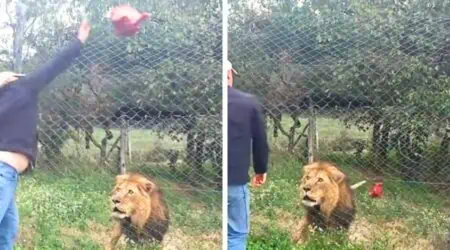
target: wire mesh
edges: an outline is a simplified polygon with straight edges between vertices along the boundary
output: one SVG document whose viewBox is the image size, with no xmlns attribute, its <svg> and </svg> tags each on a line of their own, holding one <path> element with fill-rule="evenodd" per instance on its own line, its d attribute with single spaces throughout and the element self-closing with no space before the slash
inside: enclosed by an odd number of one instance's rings
<svg viewBox="0 0 450 250">
<path fill-rule="evenodd" d="M 121 1 L 40 1 L 21 1 L 27 8 L 24 24 L 25 34 L 21 42 L 24 73 L 30 72 L 53 57 L 73 39 L 82 18 L 88 18 L 92 27 L 90 36 L 79 56 L 67 70 L 56 78 L 41 94 L 38 132 L 39 152 L 36 166 L 22 178 L 17 198 L 21 219 L 21 231 L 16 245 L 22 249 L 100 249 L 110 241 L 114 224 L 111 215 L 114 208 L 124 212 L 127 205 L 138 203 L 128 200 L 143 194 L 119 194 L 119 199 L 112 201 L 112 195 L 123 192 L 124 186 L 116 193 L 112 192 L 121 169 L 129 173 L 138 173 L 151 180 L 162 192 L 163 201 L 152 195 L 150 222 L 144 225 L 144 232 L 130 224 L 131 211 L 123 221 L 122 232 L 130 237 L 122 237 L 119 243 L 124 247 L 151 247 L 169 249 L 218 249 L 221 245 L 221 158 L 222 150 L 221 117 L 221 1 L 171 1 L 129 1 L 134 8 L 152 13 L 152 20 L 142 24 L 141 31 L 134 37 L 115 37 L 111 23 L 104 16 L 110 8 L 122 3 Z M 0 67 L 5 70 L 18 70 L 15 51 L 18 37 L 17 1 L 8 1 L 5 6 L 8 15 L 1 14 L 2 31 Z M 164 228 L 164 219 L 159 226 L 156 218 L 169 218 L 169 228 L 162 243 L 140 245 L 138 241 L 149 238 L 148 232 Z M 168 206 L 169 215 L 157 215 L 164 201 Z"/>
<path fill-rule="evenodd" d="M 447 1 L 237 1 L 232 1 L 229 28 L 229 46 L 230 60 L 239 74 L 234 79 L 234 87 L 256 96 L 264 106 L 271 149 L 267 187 L 252 190 L 252 230 L 248 249 L 448 249 L 449 212 L 448 197 L 450 182 L 448 128 L 450 73 L 450 20 L 447 15 L 450 5 Z M 354 207 L 342 184 L 342 174 L 334 170 L 323 176 L 324 172 L 313 170 L 303 173 L 304 166 L 310 162 L 319 160 L 332 162 L 347 176 L 350 186 L 364 180 L 368 182 L 354 190 Z M 304 218 L 318 230 L 308 237 L 299 235 Z M 381 181 L 384 194 L 381 198 L 374 197 L 372 186 Z M 339 226 L 347 230 L 341 231 L 328 230 Z M 336 204 L 336 195 L 342 202 Z M 298 238 L 308 240 L 296 242 Z"/>
</svg>

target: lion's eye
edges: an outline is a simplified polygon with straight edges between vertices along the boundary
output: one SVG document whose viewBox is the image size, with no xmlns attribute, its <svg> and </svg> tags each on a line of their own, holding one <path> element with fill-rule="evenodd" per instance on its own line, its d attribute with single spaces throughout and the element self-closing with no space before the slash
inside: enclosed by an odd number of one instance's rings
<svg viewBox="0 0 450 250">
<path fill-rule="evenodd" d="M 322 178 L 318 178 L 318 182 L 323 182 L 323 179 Z"/>
<path fill-rule="evenodd" d="M 305 179 L 308 180 L 311 178 L 308 176 L 307 175 Z"/>
<path fill-rule="evenodd" d="M 129 190 L 128 193 L 129 194 L 131 195 L 135 193 L 134 192 L 133 190 Z"/>
</svg>

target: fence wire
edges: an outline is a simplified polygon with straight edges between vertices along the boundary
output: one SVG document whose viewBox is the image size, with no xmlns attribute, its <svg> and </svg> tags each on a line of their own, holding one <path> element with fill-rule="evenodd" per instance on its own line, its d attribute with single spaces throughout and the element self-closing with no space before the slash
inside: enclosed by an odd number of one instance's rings
<svg viewBox="0 0 450 250">
<path fill-rule="evenodd" d="M 91 34 L 79 57 L 68 70 L 59 76 L 40 94 L 39 153 L 36 167 L 22 178 L 17 198 L 21 213 L 21 231 L 17 246 L 26 249 L 101 249 L 111 238 L 113 208 L 126 210 L 126 197 L 113 207 L 112 194 L 116 176 L 122 173 L 138 173 L 151 179 L 162 191 L 162 195 L 168 207 L 169 228 L 161 245 L 156 244 L 154 250 L 162 246 L 166 249 L 219 249 L 221 245 L 221 164 L 222 144 L 221 121 L 221 3 L 217 1 L 193 1 L 189 7 L 181 1 L 162 3 L 158 1 L 130 1 L 132 7 L 152 13 L 152 20 L 144 23 L 136 36 L 125 38 L 115 37 L 110 21 L 103 17 L 108 10 L 121 2 L 90 1 L 88 9 L 85 1 L 43 1 L 23 2 L 27 7 L 28 19 L 23 21 L 26 33 L 22 41 L 23 51 L 23 73 L 31 71 L 48 60 L 73 39 L 82 17 L 88 17 L 92 26 Z M 17 70 L 13 42 L 18 36 L 17 25 L 20 21 L 15 11 L 16 1 L 7 5 L 10 18 L 3 20 L 6 37 L 2 37 L 2 69 Z M 118 243 L 131 248 L 139 239 L 140 230 L 130 226 L 123 229 L 125 236 Z M 165 221 L 156 220 L 158 213 L 152 204 L 151 223 L 144 224 L 144 231 L 157 231 L 165 226 Z M 150 249 L 148 244 L 141 249 Z"/>
<path fill-rule="evenodd" d="M 265 188 L 252 190 L 252 229 L 249 248 L 254 249 L 271 249 L 345 249 L 448 249 L 448 232 L 450 228 L 448 195 L 450 191 L 449 113 L 450 95 L 450 21 L 447 16 L 449 1 L 411 1 L 407 4 L 399 1 L 234 1 L 230 13 L 229 46 L 230 60 L 239 74 L 235 78 L 234 87 L 252 94 L 259 99 L 264 107 L 271 149 L 269 172 L 269 182 Z M 355 210 L 343 203 L 334 210 L 327 210 L 333 187 L 309 184 L 314 175 L 303 176 L 303 165 L 319 160 L 333 162 L 348 176 L 351 185 L 364 180 L 368 182 L 355 190 Z M 333 234 L 318 233 L 303 244 L 295 244 L 293 237 L 297 232 L 308 206 L 309 222 L 323 229 L 333 225 L 351 225 L 344 241 L 339 233 Z M 374 198 L 368 194 L 373 184 L 382 181 L 384 197 Z M 311 191 L 303 191 L 302 177 Z M 345 200 L 345 196 L 340 192 L 339 198 Z M 356 210 L 354 221 L 351 216 Z"/>
</svg>

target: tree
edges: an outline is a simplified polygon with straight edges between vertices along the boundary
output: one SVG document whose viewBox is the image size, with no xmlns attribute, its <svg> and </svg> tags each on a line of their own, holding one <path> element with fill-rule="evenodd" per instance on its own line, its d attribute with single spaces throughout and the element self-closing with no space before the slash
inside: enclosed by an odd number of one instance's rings
<svg viewBox="0 0 450 250">
<path fill-rule="evenodd" d="M 389 150 L 395 150 L 400 155 L 402 172 L 406 178 L 417 179 L 414 173 L 423 161 L 423 153 L 429 142 L 431 126 L 445 119 L 449 103 L 448 98 L 449 76 L 448 72 L 449 54 L 448 39 L 450 32 L 448 28 L 449 20 L 446 16 L 449 10 L 450 1 L 411 1 L 407 4 L 403 1 L 300 1 L 260 1 L 260 8 L 236 8 L 231 18 L 231 59 L 241 72 L 242 83 L 237 84 L 246 90 L 259 96 L 267 108 L 280 122 L 282 112 L 294 118 L 311 105 L 321 110 L 334 113 L 348 125 L 354 125 L 363 130 L 372 129 L 372 146 L 373 164 L 379 170 L 385 169 L 388 160 Z M 244 6 L 242 1 L 234 1 L 233 4 Z M 289 57 L 289 64 L 281 63 Z M 286 82 L 286 71 L 291 76 Z M 276 94 L 278 89 L 285 89 Z"/>
<path fill-rule="evenodd" d="M 103 18 L 108 9 L 122 1 L 62 1 L 40 0 L 32 4 L 28 1 L 22 1 L 31 8 L 28 17 L 28 32 L 25 38 L 27 49 L 33 52 L 24 56 L 24 71 L 30 70 L 36 65 L 46 60 L 58 49 L 72 39 L 81 18 L 87 17 L 92 24 L 91 37 L 83 50 L 83 54 L 74 64 L 69 71 L 61 75 L 42 95 L 40 104 L 41 110 L 40 138 L 48 147 L 47 154 L 56 157 L 74 129 L 82 130 L 90 140 L 95 140 L 90 135 L 95 127 L 102 127 L 106 133 L 104 139 L 112 140 L 109 129 L 114 126 L 114 113 L 123 106 L 167 112 L 188 114 L 184 117 L 163 119 L 152 117 L 158 122 L 151 127 L 162 135 L 169 135 L 174 138 L 184 134 L 191 134 L 194 141 L 187 144 L 195 144 L 195 154 L 189 154 L 197 165 L 192 167 L 201 170 L 203 158 L 199 157 L 205 149 L 204 145 L 215 133 L 204 132 L 211 130 L 220 131 L 221 103 L 221 1 L 186 1 L 182 0 L 160 1 L 131 1 L 130 4 L 140 10 L 152 12 L 152 21 L 145 23 L 137 36 L 130 38 L 119 38 L 114 36 L 109 21 Z M 93 142 L 98 146 L 101 155 L 105 154 L 104 142 Z M 208 124 L 207 130 L 198 128 L 196 124 Z M 48 10 L 57 6 L 60 11 Z M 38 11 L 34 6 L 42 7 Z"/>
</svg>

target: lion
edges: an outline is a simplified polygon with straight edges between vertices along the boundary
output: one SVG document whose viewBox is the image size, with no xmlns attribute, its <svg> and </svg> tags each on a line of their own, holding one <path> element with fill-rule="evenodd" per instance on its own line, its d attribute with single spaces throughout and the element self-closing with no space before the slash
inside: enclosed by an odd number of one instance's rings
<svg viewBox="0 0 450 250">
<path fill-rule="evenodd" d="M 300 188 L 303 206 L 306 210 L 306 214 L 300 223 L 298 229 L 293 236 L 293 240 L 298 243 L 303 242 L 307 239 L 309 227 L 315 228 L 321 231 L 337 229 L 347 231 L 354 219 L 356 212 L 353 190 L 364 184 L 367 181 L 362 181 L 350 187 L 347 176 L 337 167 L 333 163 L 319 161 L 303 167 L 303 175 L 300 182 Z"/>
<path fill-rule="evenodd" d="M 117 175 L 115 186 L 112 192 L 111 198 L 112 204 L 112 217 L 116 222 L 111 234 L 111 240 L 105 249 L 114 249 L 118 241 L 122 235 L 138 244 L 149 243 L 161 243 L 168 230 L 170 220 L 168 207 L 164 199 L 162 191 L 159 188 L 153 181 L 137 173 Z"/>
</svg>

